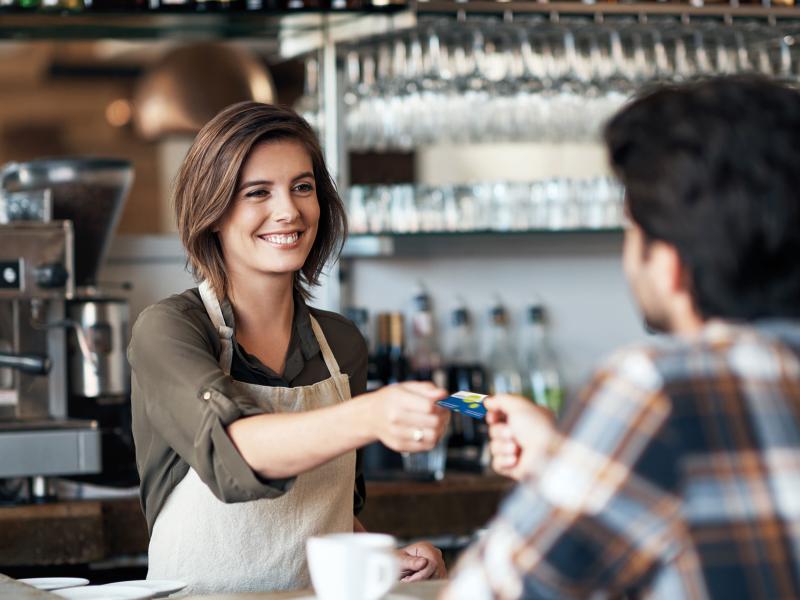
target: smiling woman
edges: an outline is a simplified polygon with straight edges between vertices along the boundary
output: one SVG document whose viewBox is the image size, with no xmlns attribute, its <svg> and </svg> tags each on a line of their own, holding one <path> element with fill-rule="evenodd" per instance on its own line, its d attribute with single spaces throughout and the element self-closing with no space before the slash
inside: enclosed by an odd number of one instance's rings
<svg viewBox="0 0 800 600">
<path fill-rule="evenodd" d="M 129 355 L 132 371 L 132 412 L 143 507 L 151 535 L 148 578 L 185 580 L 191 593 L 296 589 L 309 586 L 304 550 L 306 539 L 320 534 L 364 531 L 355 516 L 365 504 L 365 490 L 356 449 L 377 439 L 395 450 L 413 452 L 433 448 L 447 424 L 447 411 L 434 403 L 447 394 L 428 383 L 405 383 L 366 394 L 366 346 L 356 327 L 341 316 L 311 308 L 305 302 L 326 261 L 340 251 L 345 229 L 344 211 L 311 127 L 291 110 L 247 101 L 222 111 L 200 131 L 179 173 L 174 197 L 178 226 L 198 286 L 143 310 L 133 329 Z M 441 553 L 422 542 L 398 551 L 404 580 L 411 581 L 444 575 Z"/>
<path fill-rule="evenodd" d="M 327 259 L 340 251 L 346 228 L 344 207 L 327 170 L 316 136 L 308 124 L 289 110 L 253 102 L 246 102 L 231 106 L 206 125 L 198 135 L 178 175 L 175 192 L 175 205 L 178 228 L 195 276 L 199 279 L 207 279 L 218 294 L 227 294 L 227 275 L 217 234 L 223 218 L 230 219 L 229 208 L 234 213 L 245 199 L 256 200 L 272 196 L 275 186 L 288 183 L 278 181 L 276 176 L 291 177 L 292 183 L 310 185 L 318 208 L 318 226 L 314 236 L 308 235 L 312 243 L 294 281 L 294 288 L 308 300 L 307 285 L 316 285 L 323 266 Z M 281 173 L 275 160 L 280 160 L 282 169 L 300 169 L 296 172 Z M 276 179 L 271 180 L 270 169 L 275 169 Z M 281 157 L 289 146 L 291 156 Z"/>
<path fill-rule="evenodd" d="M 229 266 L 229 278 L 253 275 L 278 275 L 300 271 L 316 239 L 321 207 L 317 198 L 315 179 L 309 155 L 299 141 L 279 141 L 261 142 L 252 151 L 244 164 L 234 203 L 216 229 L 224 258 Z"/>
</svg>

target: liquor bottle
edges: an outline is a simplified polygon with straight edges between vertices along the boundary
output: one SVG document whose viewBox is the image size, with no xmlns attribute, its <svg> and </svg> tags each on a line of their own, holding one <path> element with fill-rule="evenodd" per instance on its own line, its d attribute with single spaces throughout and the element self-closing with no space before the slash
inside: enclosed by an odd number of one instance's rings
<svg viewBox="0 0 800 600">
<path fill-rule="evenodd" d="M 413 310 L 410 318 L 411 324 L 410 349 L 409 353 L 412 378 L 421 381 L 431 381 L 441 388 L 447 386 L 446 375 L 442 367 L 442 361 L 435 329 L 435 322 L 430 295 L 421 287 L 413 298 Z"/>
<path fill-rule="evenodd" d="M 487 364 L 490 380 L 490 390 L 492 394 L 519 394 L 523 393 L 522 378 L 508 327 L 509 322 L 507 310 L 498 301 L 490 310 L 490 337 L 489 352 L 487 358 Z"/>
<path fill-rule="evenodd" d="M 471 316 L 465 305 L 461 304 L 454 309 L 451 314 L 451 326 L 448 344 L 447 360 L 448 366 L 448 388 L 451 392 L 464 391 L 471 391 L 485 394 L 488 390 L 485 370 L 480 362 L 478 354 L 478 345 L 474 333 Z"/>
<path fill-rule="evenodd" d="M 376 353 L 376 361 L 380 379 L 383 385 L 387 385 L 404 381 L 408 378 L 409 367 L 405 352 L 404 318 L 402 313 L 392 312 L 390 313 L 379 313 L 378 318 L 378 345 Z"/>
<path fill-rule="evenodd" d="M 449 332 L 446 357 L 448 380 L 448 388 L 451 393 L 462 391 L 487 392 L 486 372 L 479 360 L 477 346 L 469 310 L 461 303 L 451 312 L 451 327 Z M 482 453 L 487 437 L 486 423 L 455 412 L 451 416 L 450 435 L 448 445 L 448 465 L 454 470 L 480 470 Z"/>
<path fill-rule="evenodd" d="M 375 369 L 377 376 L 378 387 L 400 382 L 407 379 L 408 365 L 404 352 L 404 319 L 401 313 L 378 313 L 377 318 L 378 340 L 375 356 Z M 394 479 L 403 475 L 403 462 L 400 454 L 382 444 L 379 440 L 364 447 L 362 455 L 364 476 L 368 479 L 377 480 Z"/>
<path fill-rule="evenodd" d="M 564 392 L 558 361 L 547 334 L 545 309 L 541 304 L 535 304 L 527 308 L 527 322 L 523 334 L 523 346 L 524 382 L 525 394 L 538 405 L 552 410 L 554 414 L 558 415 L 562 408 Z"/>
</svg>

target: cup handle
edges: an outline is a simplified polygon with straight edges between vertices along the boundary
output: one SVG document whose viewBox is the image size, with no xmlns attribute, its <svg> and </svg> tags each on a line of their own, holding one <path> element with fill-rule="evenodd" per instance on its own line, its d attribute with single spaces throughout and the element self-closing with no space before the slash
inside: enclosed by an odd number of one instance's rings
<svg viewBox="0 0 800 600">
<path fill-rule="evenodd" d="M 398 561 L 393 553 L 388 552 L 386 553 L 379 553 L 372 555 L 368 558 L 369 562 L 366 590 L 367 592 L 366 597 L 371 600 L 376 600 L 383 597 L 392 587 L 396 583 L 399 565 Z"/>
</svg>

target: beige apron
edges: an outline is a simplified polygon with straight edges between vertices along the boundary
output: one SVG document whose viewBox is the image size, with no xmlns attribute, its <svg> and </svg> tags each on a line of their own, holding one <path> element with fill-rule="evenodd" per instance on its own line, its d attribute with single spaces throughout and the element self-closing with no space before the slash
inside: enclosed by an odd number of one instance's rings
<svg viewBox="0 0 800 600">
<path fill-rule="evenodd" d="M 279 498 L 227 504 L 218 500 L 192 468 L 172 491 L 156 519 L 150 541 L 148 579 L 180 579 L 190 584 L 182 593 L 236 592 L 284 590 L 308 587 L 310 583 L 305 557 L 305 541 L 313 535 L 353 531 L 353 496 L 356 454 L 351 451 L 298 476 L 290 490 Z M 235 382 L 247 394 L 272 412 L 302 412 L 344 402 L 350 398 L 348 375 L 342 373 L 317 321 L 311 316 L 311 324 L 331 377 L 316 384 L 292 388 L 272 387 Z M 233 329 L 225 325 L 219 301 L 207 283 L 202 282 L 200 293 L 207 312 L 219 332 L 221 344 L 220 367 L 230 375 Z"/>
</svg>

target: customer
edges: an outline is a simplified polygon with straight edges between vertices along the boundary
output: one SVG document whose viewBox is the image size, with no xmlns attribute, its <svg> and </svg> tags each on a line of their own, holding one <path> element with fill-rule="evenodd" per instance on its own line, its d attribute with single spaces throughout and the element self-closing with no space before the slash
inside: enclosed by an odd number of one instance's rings
<svg viewBox="0 0 800 600">
<path fill-rule="evenodd" d="M 668 599 L 800 599 L 800 93 L 761 79 L 718 79 L 656 90 L 637 99 L 611 120 L 604 133 L 612 165 L 625 186 L 629 224 L 625 234 L 623 263 L 632 291 L 648 324 L 669 334 L 665 338 L 619 351 L 594 376 L 558 432 L 524 399 L 506 395 L 489 401 L 494 465 L 521 480 L 484 536 L 462 559 L 444 598 L 459 600 L 490 598 L 605 598 L 615 596 Z"/>
<path fill-rule="evenodd" d="M 400 452 L 432 449 L 447 424 L 447 412 L 434 403 L 446 393 L 430 384 L 408 383 L 365 394 L 367 349 L 357 328 L 341 316 L 305 305 L 326 261 L 338 254 L 345 230 L 344 208 L 324 163 L 317 139 L 308 124 L 291 110 L 248 101 L 225 109 L 200 131 L 178 173 L 175 194 L 177 226 L 199 286 L 164 300 L 143 311 L 134 327 L 129 352 L 132 374 L 132 411 L 142 502 L 150 533 L 148 578 L 186 580 L 189 592 L 260 591 L 300 588 L 310 585 L 305 559 L 305 542 L 311 535 L 364 530 L 354 515 L 364 504 L 364 482 L 357 466 L 356 448 L 377 440 Z M 404 577 L 408 581 L 444 575 L 441 553 L 426 542 L 399 551 Z"/>
</svg>

